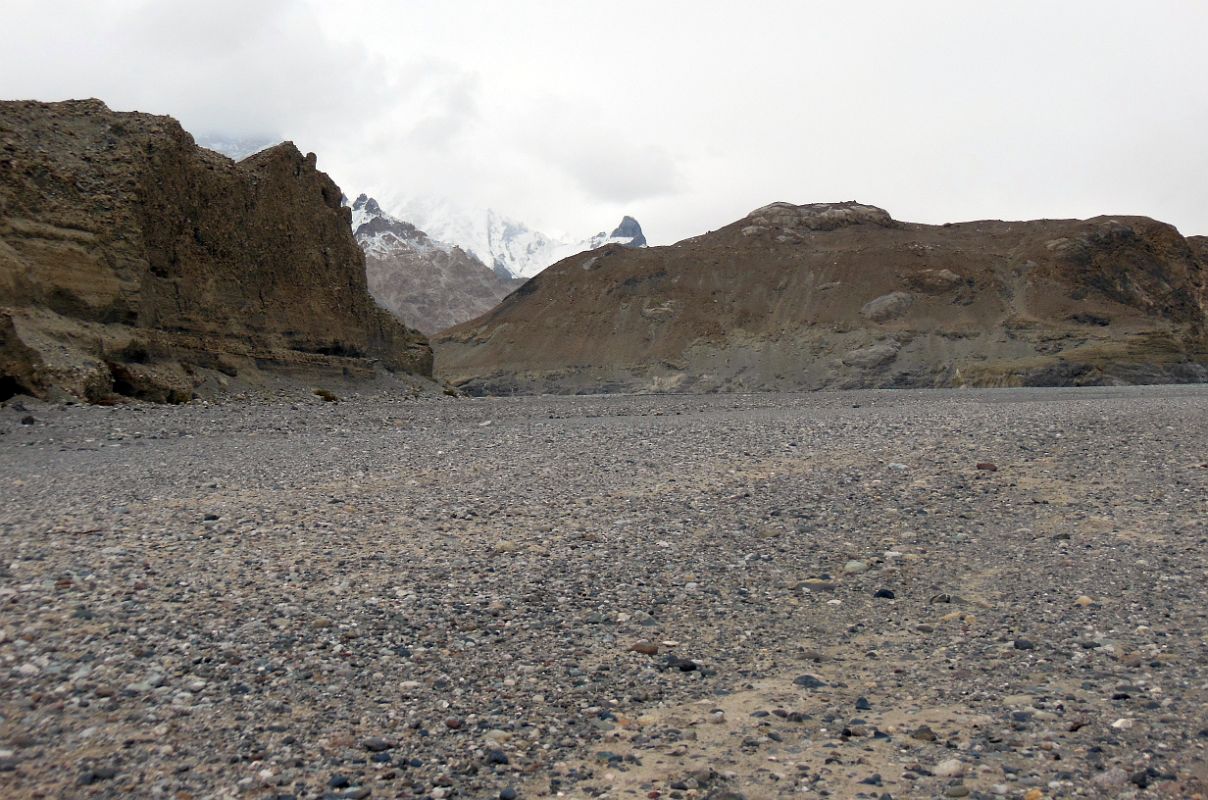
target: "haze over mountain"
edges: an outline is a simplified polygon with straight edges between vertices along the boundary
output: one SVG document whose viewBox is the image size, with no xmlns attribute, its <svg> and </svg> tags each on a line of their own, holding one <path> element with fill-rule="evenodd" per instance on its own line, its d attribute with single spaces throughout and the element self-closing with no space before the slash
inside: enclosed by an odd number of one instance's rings
<svg viewBox="0 0 1208 800">
<path fill-rule="evenodd" d="M 368 288 L 377 302 L 407 324 L 426 333 L 433 333 L 474 317 L 490 309 L 523 282 L 503 277 L 457 246 L 435 240 L 413 225 L 386 214 L 374 199 L 362 194 L 351 204 L 353 233 L 365 253 Z"/>
<path fill-rule="evenodd" d="M 435 341 L 439 374 L 472 392 L 733 391 L 835 388 L 1056 385 L 1203 381 L 1208 378 L 1207 262 L 1202 238 L 1184 239 L 1174 227 L 1144 217 L 1100 217 L 1089 220 L 984 221 L 934 226 L 899 222 L 880 208 L 849 202 L 799 206 L 775 202 L 722 229 L 669 246 L 638 250 L 615 247 L 563 260 L 535 278 L 484 316 L 442 333 Z"/>
<path fill-rule="evenodd" d="M 212 134 L 195 134 L 194 138 L 198 146 L 220 153 L 236 161 L 240 161 L 279 143 L 281 141 L 260 137 L 233 137 L 210 133 Z"/>
<path fill-rule="evenodd" d="M 493 209 L 470 209 L 448 198 L 428 197 L 412 197 L 393 200 L 390 204 L 396 216 L 412 223 L 438 240 L 459 246 L 505 277 L 516 278 L 532 277 L 551 264 L 570 255 L 614 243 L 629 247 L 644 247 L 646 239 L 639 223 L 627 215 L 612 232 L 604 231 L 579 239 L 542 233 Z"/>
</svg>

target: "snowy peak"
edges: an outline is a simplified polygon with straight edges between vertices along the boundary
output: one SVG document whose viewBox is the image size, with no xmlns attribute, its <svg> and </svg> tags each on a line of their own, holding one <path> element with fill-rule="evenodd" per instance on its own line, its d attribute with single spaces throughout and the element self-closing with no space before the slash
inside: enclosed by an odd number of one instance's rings
<svg viewBox="0 0 1208 800">
<path fill-rule="evenodd" d="M 613 230 L 609 237 L 620 242 L 623 238 L 629 241 L 624 245 L 635 248 L 647 246 L 647 242 L 641 227 L 637 220 L 630 216 L 626 215 L 616 229 Z"/>
<path fill-rule="evenodd" d="M 609 235 L 602 231 L 589 239 L 581 243 L 567 255 L 573 255 L 584 250 L 596 249 L 607 244 L 619 244 L 625 247 L 638 248 L 648 245 L 640 225 L 637 220 L 629 216 L 624 216 L 620 224 Z"/>
<path fill-rule="evenodd" d="M 384 212 L 376 200 L 362 193 L 351 205 L 353 233 L 358 243 L 367 254 L 386 257 L 404 250 L 419 253 L 438 251 L 448 253 L 454 249 L 453 245 L 433 239 L 413 224 L 400 220 Z"/>
<path fill-rule="evenodd" d="M 554 237 L 533 229 L 492 209 L 468 210 L 446 199 L 411 197 L 387 204 L 399 215 L 410 220 L 437 240 L 452 243 L 473 254 L 502 277 L 529 278 L 563 258 L 612 243 L 641 248 L 647 244 L 638 221 L 627 215 L 611 234 L 604 232 L 582 239 Z"/>
</svg>

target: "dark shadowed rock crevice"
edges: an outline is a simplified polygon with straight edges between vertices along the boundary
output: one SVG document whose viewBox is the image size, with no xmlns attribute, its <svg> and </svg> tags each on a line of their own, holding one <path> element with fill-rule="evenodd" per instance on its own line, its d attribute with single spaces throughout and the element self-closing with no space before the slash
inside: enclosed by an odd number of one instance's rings
<svg viewBox="0 0 1208 800">
<path fill-rule="evenodd" d="M 115 113 L 97 100 L 56 103 L 0 102 L 0 281 L 3 378 L 37 395 L 61 393 L 99 401 L 117 394 L 172 401 L 272 377 L 294 380 L 370 378 L 388 373 L 430 375 L 432 355 L 425 339 L 376 306 L 367 291 L 363 256 L 351 234 L 338 187 L 290 143 L 277 145 L 238 162 L 197 146 L 174 119 L 137 113 Z"/>
</svg>

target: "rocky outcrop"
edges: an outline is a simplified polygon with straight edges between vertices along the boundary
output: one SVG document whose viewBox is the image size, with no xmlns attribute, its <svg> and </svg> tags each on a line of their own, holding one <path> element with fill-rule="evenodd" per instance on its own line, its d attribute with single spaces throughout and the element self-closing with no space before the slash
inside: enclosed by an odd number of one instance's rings
<svg viewBox="0 0 1208 800">
<path fill-rule="evenodd" d="M 369 291 L 378 302 L 405 323 L 425 333 L 434 333 L 478 316 L 492 308 L 524 281 L 502 276 L 459 247 L 434 240 L 421 230 L 384 212 L 374 199 L 362 194 L 352 204 L 354 234 L 366 255 L 366 270 Z"/>
<path fill-rule="evenodd" d="M 56 103 L 4 102 L 0 104 L 0 381 L 4 395 L 22 392 L 45 396 L 61 392 L 101 402 L 122 395 L 174 401 L 264 379 L 360 378 L 388 372 L 430 375 L 432 354 L 425 339 L 376 306 L 367 292 L 363 256 L 349 229 L 350 216 L 334 183 L 290 143 L 273 146 L 238 163 L 198 146 L 170 117 L 113 112 L 97 100 Z"/>
<path fill-rule="evenodd" d="M 546 392 L 786 390 L 829 388 L 1063 385 L 1208 381 L 1208 342 L 1205 337 L 1208 249 L 1202 236 L 1185 239 L 1171 226 L 1141 217 L 1101 217 L 1089 220 L 985 221 L 935 226 L 900 222 L 875 206 L 849 202 L 811 205 L 771 204 L 718 231 L 667 247 L 632 249 L 613 246 L 556 263 L 483 317 L 444 332 L 436 341 L 441 376 L 475 393 Z"/>
<path fill-rule="evenodd" d="M 630 247 L 638 248 L 647 246 L 647 241 L 643 231 L 637 220 L 627 215 L 622 218 L 621 223 L 610 233 L 609 238 Z"/>
</svg>

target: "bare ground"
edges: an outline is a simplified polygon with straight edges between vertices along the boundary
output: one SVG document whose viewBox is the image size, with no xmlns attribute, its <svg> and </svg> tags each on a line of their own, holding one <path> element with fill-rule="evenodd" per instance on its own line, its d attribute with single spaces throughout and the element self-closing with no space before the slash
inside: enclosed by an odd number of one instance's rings
<svg viewBox="0 0 1208 800">
<path fill-rule="evenodd" d="M 398 401 L 373 399 L 163 407 L 6 407 L 0 413 L 0 792 L 5 797 L 571 797 L 1191 797 L 1205 792 L 1208 737 L 1208 388 L 1154 388 Z"/>
</svg>

